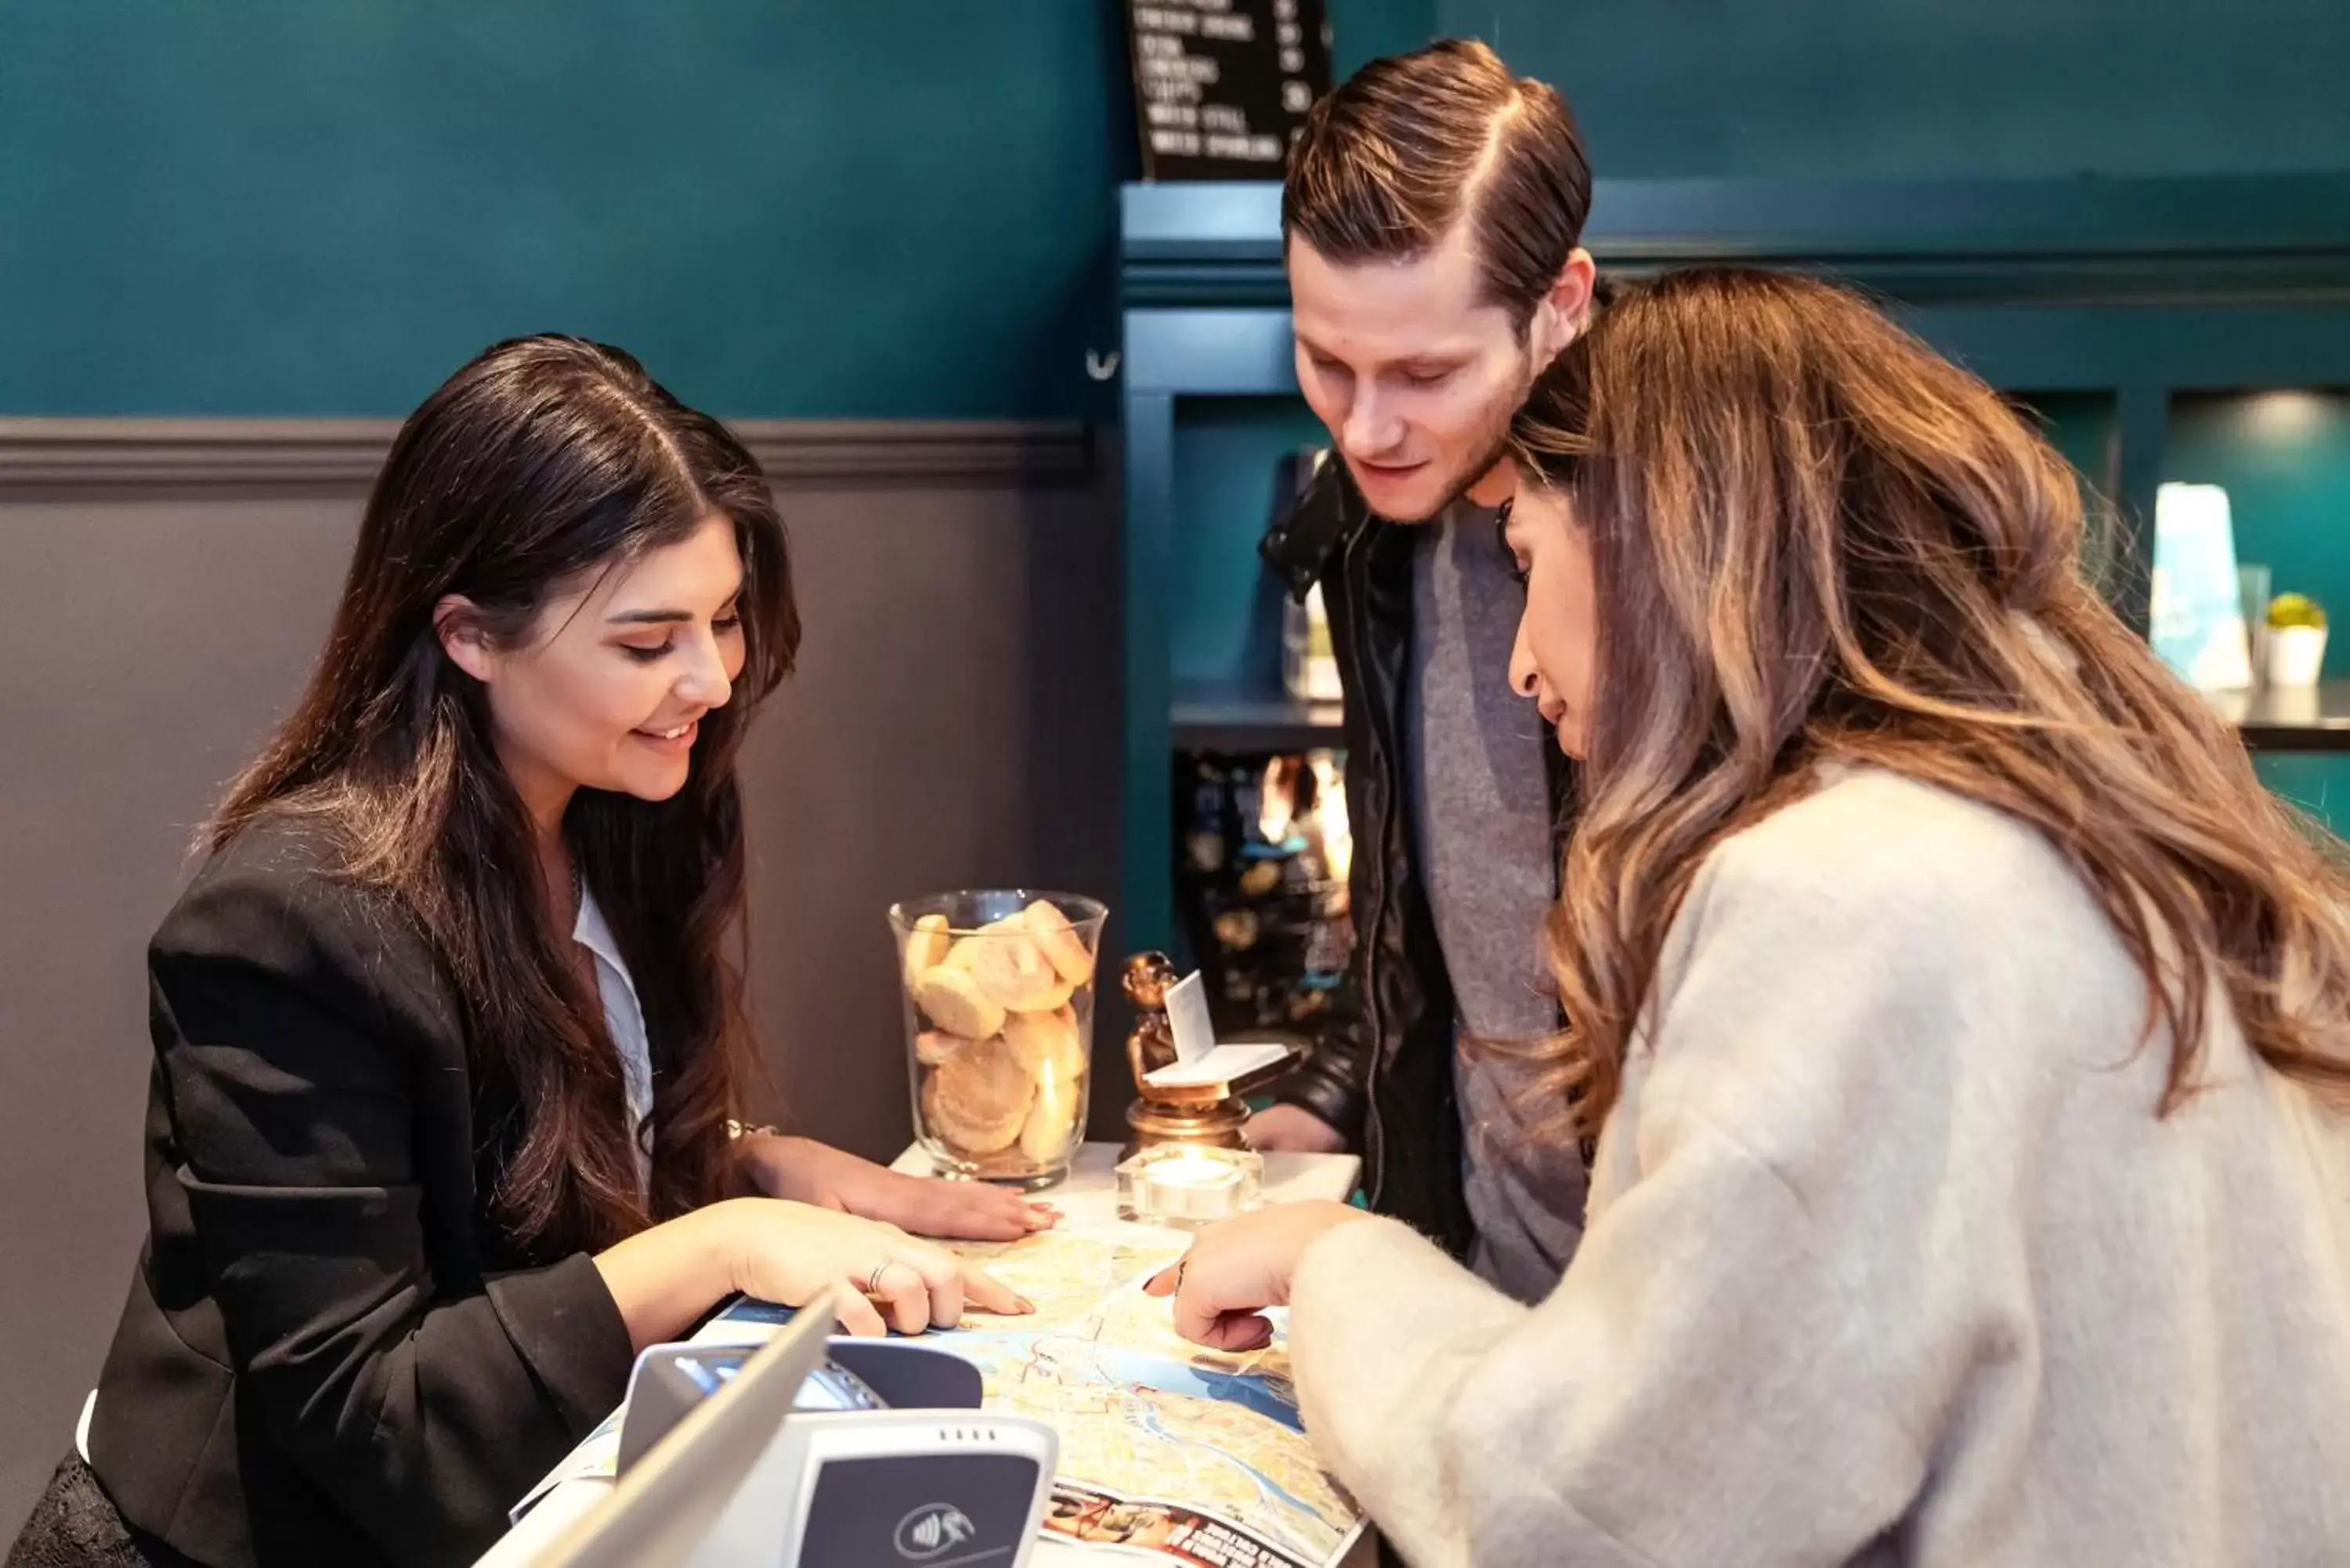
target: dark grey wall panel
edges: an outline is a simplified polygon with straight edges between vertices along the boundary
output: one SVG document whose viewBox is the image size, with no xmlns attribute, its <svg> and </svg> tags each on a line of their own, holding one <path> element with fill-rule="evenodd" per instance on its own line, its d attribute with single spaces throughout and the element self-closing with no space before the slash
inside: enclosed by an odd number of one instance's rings
<svg viewBox="0 0 2350 1568">
<path fill-rule="evenodd" d="M 5 1052 L 7 1093 L 0 1096 L 0 1258 L 6 1259 L 0 1324 L 0 1535 L 12 1534 L 64 1446 L 120 1307 L 140 1229 L 140 1119 L 149 1060 L 141 957 L 145 941 L 185 876 L 190 836 L 220 787 L 298 687 L 321 639 L 355 527 L 356 502 L 70 503 L 0 505 L 0 1052 Z"/>
<path fill-rule="evenodd" d="M 138 1127 L 147 1072 L 142 947 L 190 868 L 186 846 L 218 789 L 297 691 L 324 632 L 380 430 L 144 425 L 120 430 L 0 422 L 0 1542 L 10 1537 L 64 1447 L 113 1326 L 141 1230 Z M 808 631 L 802 666 L 754 733 L 745 765 L 754 863 L 751 934 L 754 1010 L 778 1089 L 805 1130 L 885 1158 L 909 1136 L 902 1050 L 883 909 L 891 898 L 944 886 L 1020 879 L 1107 894 L 1116 882 L 1117 720 L 1115 483 L 1073 427 L 763 424 L 745 430 L 779 479 Z"/>
<path fill-rule="evenodd" d="M 875 1156 L 896 1153 L 910 1137 L 892 954 L 882 912 L 894 898 L 961 886 L 1040 885 L 1113 898 L 1117 873 L 1116 532 L 1092 493 L 1073 491 L 787 494 L 806 634 L 801 667 L 754 732 L 745 758 L 754 860 L 752 909 L 755 1003 L 785 1101 L 806 1130 Z"/>
</svg>

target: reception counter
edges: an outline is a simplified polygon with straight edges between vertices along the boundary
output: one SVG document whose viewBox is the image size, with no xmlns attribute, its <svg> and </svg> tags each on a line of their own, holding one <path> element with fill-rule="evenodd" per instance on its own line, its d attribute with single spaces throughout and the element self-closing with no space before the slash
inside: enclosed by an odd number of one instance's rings
<svg viewBox="0 0 2350 1568">
<path fill-rule="evenodd" d="M 1065 1213 L 1059 1233 L 1103 1240 L 1118 1247 L 1180 1253 L 1183 1233 L 1121 1222 L 1117 1216 L 1113 1169 L 1118 1151 L 1113 1144 L 1088 1144 L 1080 1150 L 1067 1181 L 1042 1195 Z M 482 1568 L 525 1568 L 572 1522 L 595 1506 L 611 1489 L 609 1480 L 584 1478 L 561 1480 L 481 1563 Z M 1343 1200 L 1355 1186 L 1359 1164 L 1352 1156 L 1265 1155 L 1263 1189 L 1267 1202 L 1322 1199 Z M 1047 1534 L 1030 1560 L 1043 1568 L 1076 1568 L 1101 1554 Z M 1348 1568 L 1376 1561 L 1371 1533 L 1367 1530 L 1344 1559 Z M 918 1147 L 900 1157 L 895 1168 L 914 1174 L 928 1174 L 927 1158 Z M 1138 1310 L 1131 1302 L 1119 1303 L 1119 1311 Z M 1139 1562 L 1142 1559 L 1119 1553 L 1119 1561 Z"/>
</svg>

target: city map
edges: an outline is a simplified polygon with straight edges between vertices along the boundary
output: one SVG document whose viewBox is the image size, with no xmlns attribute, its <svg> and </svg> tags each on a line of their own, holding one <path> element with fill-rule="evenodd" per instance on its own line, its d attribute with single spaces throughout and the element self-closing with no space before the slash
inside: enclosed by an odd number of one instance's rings
<svg viewBox="0 0 2350 1568">
<path fill-rule="evenodd" d="M 989 1407 L 1045 1420 L 1062 1436 L 1061 1479 L 1046 1528 L 1076 1542 L 1145 1550 L 1171 1563 L 1316 1568 L 1338 1562 L 1361 1529 L 1361 1511 L 1320 1467 L 1302 1429 L 1283 1343 L 1239 1356 L 1205 1350 L 1173 1334 L 1167 1302 L 1143 1294 L 1141 1282 L 1181 1255 L 1183 1241 L 1160 1233 L 1135 1242 L 1050 1231 L 999 1246 L 958 1246 L 1037 1304 L 1036 1314 L 1009 1319 L 972 1314 L 947 1345 L 982 1367 Z"/>
<path fill-rule="evenodd" d="M 963 1327 L 926 1337 L 974 1363 L 983 1375 L 986 1407 L 1047 1421 L 1060 1434 L 1061 1460 L 1045 1530 L 1070 1546 L 1113 1559 L 1201 1568 L 1336 1568 L 1364 1529 L 1361 1510 L 1317 1464 L 1298 1413 L 1284 1338 L 1261 1351 L 1233 1355 L 1195 1346 L 1173 1334 L 1169 1303 L 1142 1293 L 1141 1283 L 1183 1253 L 1185 1238 L 1139 1227 L 1050 1231 L 1007 1244 L 952 1244 L 1036 1303 L 1036 1313 L 1013 1318 L 970 1313 Z M 621 1412 L 615 1412 L 511 1511 L 518 1519 L 559 1482 L 613 1477 Z M 792 1309 L 740 1298 L 692 1335 L 700 1343 L 761 1341 L 793 1316 Z"/>
</svg>

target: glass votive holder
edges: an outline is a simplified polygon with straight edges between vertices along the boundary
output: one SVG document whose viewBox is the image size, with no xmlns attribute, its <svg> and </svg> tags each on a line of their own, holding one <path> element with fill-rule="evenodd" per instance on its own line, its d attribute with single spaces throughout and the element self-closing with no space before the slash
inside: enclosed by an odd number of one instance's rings
<svg viewBox="0 0 2350 1568">
<path fill-rule="evenodd" d="M 1227 1219 L 1262 1206 L 1263 1159 L 1253 1151 L 1181 1144 L 1164 1144 L 1147 1147 L 1115 1167 L 1118 1211 L 1121 1219 L 1149 1224 L 1189 1229 Z"/>
</svg>

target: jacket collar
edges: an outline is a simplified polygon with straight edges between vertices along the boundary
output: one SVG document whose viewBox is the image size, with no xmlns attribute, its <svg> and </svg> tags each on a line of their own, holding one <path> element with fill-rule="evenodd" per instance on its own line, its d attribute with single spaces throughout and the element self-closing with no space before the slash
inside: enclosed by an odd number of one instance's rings
<svg viewBox="0 0 2350 1568">
<path fill-rule="evenodd" d="M 1374 519 L 1347 473 L 1344 462 L 1326 449 L 1305 460 L 1314 462 L 1314 471 L 1287 509 L 1276 514 L 1259 545 L 1260 556 L 1282 581 L 1293 597 L 1302 602 L 1309 590 L 1323 576 L 1335 556 Z"/>
</svg>

